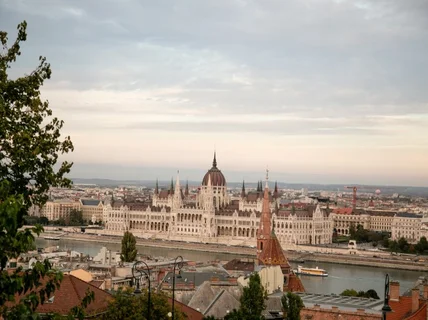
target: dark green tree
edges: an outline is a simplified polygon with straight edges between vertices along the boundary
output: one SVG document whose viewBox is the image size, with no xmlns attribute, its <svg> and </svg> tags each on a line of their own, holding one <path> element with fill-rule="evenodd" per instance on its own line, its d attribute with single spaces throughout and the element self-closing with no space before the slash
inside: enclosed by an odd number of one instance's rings
<svg viewBox="0 0 428 320">
<path fill-rule="evenodd" d="M 64 162 L 55 170 L 59 155 L 74 150 L 69 137 L 61 138 L 60 131 L 64 122 L 52 116 L 52 112 L 47 101 L 41 99 L 40 88 L 51 75 L 50 66 L 44 57 L 40 57 L 38 66 L 30 74 L 12 79 L 7 75 L 12 65 L 21 54 L 21 44 L 27 37 L 25 21 L 18 25 L 18 33 L 16 39 L 9 48 L 7 32 L 0 31 L 0 40 L 2 48 L 0 52 L 0 249 L 0 313 L 8 319 L 37 319 L 36 308 L 48 298 L 59 285 L 63 275 L 52 269 L 49 261 L 37 262 L 32 269 L 26 270 L 18 268 L 11 275 L 5 270 L 7 262 L 34 247 L 34 234 L 40 234 L 43 230 L 40 225 L 23 230 L 24 216 L 28 214 L 28 210 L 32 204 L 42 206 L 48 198 L 47 193 L 50 187 L 70 187 L 71 181 L 64 176 L 70 172 L 71 163 Z M 6 302 L 15 300 L 16 293 L 24 297 L 12 307 L 6 306 Z M 43 286 L 40 279 L 48 280 Z"/>
<path fill-rule="evenodd" d="M 379 299 L 379 296 L 378 296 L 376 291 L 372 289 L 369 290 L 365 292 L 365 291 L 357 291 L 353 289 L 345 289 L 340 295 L 344 296 L 361 297 L 368 298 Z"/>
<path fill-rule="evenodd" d="M 239 310 L 234 309 L 223 318 L 225 320 L 238 320 L 247 319 L 241 314 L 243 313 Z M 257 319 L 261 319 L 263 318 L 259 318 Z M 250 318 L 253 319 L 255 318 Z"/>
<path fill-rule="evenodd" d="M 398 241 L 398 248 L 400 251 L 401 252 L 407 252 L 409 248 L 409 244 L 405 238 L 403 237 L 401 237 Z"/>
<path fill-rule="evenodd" d="M 140 295 L 133 295 L 132 289 L 122 290 L 114 294 L 114 299 L 110 304 L 107 311 L 102 318 L 104 320 L 146 320 L 147 314 L 148 299 L 147 290 Z M 168 314 L 171 310 L 171 306 L 168 302 L 168 299 L 166 295 L 162 293 L 157 293 L 151 292 L 151 318 L 154 319 L 165 320 L 169 319 Z M 180 320 L 186 319 L 186 315 L 176 308 L 175 309 L 175 319 Z"/>
<path fill-rule="evenodd" d="M 354 238 L 357 236 L 356 235 L 356 228 L 354 223 L 351 223 L 350 225 L 349 232 L 350 238 L 353 240 L 358 240 Z"/>
<path fill-rule="evenodd" d="M 300 320 L 300 312 L 303 307 L 304 309 L 304 305 L 302 300 L 301 297 L 291 292 L 288 292 L 282 296 L 281 301 L 285 317 L 285 319 L 290 320 Z"/>
<path fill-rule="evenodd" d="M 72 209 L 67 216 L 66 221 L 67 222 L 66 225 L 73 226 L 82 226 L 84 223 L 83 218 L 83 214 L 81 210 Z"/>
<path fill-rule="evenodd" d="M 249 281 L 249 285 L 243 288 L 243 292 L 240 301 L 240 307 L 239 311 L 242 316 L 242 319 L 254 320 L 263 319 L 262 314 L 266 307 L 266 302 L 267 296 L 266 292 L 261 284 L 261 280 L 258 273 L 255 273 L 250 276 Z"/>
<path fill-rule="evenodd" d="M 124 262 L 131 262 L 135 261 L 137 255 L 136 242 L 135 236 L 130 232 L 126 231 L 122 239 L 121 256 L 121 261 Z"/>
</svg>

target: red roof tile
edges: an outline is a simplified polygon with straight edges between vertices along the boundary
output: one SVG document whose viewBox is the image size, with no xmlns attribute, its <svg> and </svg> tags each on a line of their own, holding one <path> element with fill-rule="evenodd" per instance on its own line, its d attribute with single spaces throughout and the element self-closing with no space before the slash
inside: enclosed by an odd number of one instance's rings
<svg viewBox="0 0 428 320">
<path fill-rule="evenodd" d="M 47 302 L 37 307 L 36 311 L 43 314 L 50 313 L 57 313 L 61 315 L 67 315 L 73 307 L 81 305 L 81 301 L 85 296 L 88 289 L 94 292 L 94 301 L 91 302 L 85 310 L 87 315 L 94 315 L 107 311 L 109 301 L 114 298 L 110 294 L 103 290 L 102 290 L 95 286 L 71 275 L 64 275 L 64 276 L 59 289 L 55 290 L 54 294 L 50 297 L 52 302 Z M 19 301 L 22 296 L 16 295 L 15 301 Z"/>
</svg>

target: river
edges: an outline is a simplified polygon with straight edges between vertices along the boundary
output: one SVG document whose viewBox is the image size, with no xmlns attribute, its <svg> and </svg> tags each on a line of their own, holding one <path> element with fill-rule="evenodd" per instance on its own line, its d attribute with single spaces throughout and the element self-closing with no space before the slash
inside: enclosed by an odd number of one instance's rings
<svg viewBox="0 0 428 320">
<path fill-rule="evenodd" d="M 304 266 L 309 267 L 319 267 L 325 269 L 330 274 L 326 278 L 303 276 L 301 278 L 307 292 L 327 294 L 332 293 L 339 294 L 346 289 L 365 290 L 374 289 L 380 297 L 383 296 L 385 274 L 388 273 L 391 280 L 396 280 L 400 282 L 400 289 L 401 293 L 409 289 L 411 289 L 418 277 L 427 274 L 422 272 L 386 269 L 328 263 L 305 262 Z M 235 258 L 234 254 L 204 252 L 196 251 L 149 247 L 138 246 L 139 253 L 154 256 L 161 256 L 174 258 L 178 255 L 182 255 L 186 259 L 197 261 L 208 261 L 217 260 L 226 261 Z M 99 244 L 94 242 L 62 239 L 57 241 L 46 240 L 42 238 L 37 238 L 36 243 L 37 247 L 59 246 L 62 249 L 68 249 L 95 256 L 104 245 L 113 250 L 120 251 L 120 244 Z M 297 264 L 291 263 L 293 268 L 297 267 Z"/>
</svg>

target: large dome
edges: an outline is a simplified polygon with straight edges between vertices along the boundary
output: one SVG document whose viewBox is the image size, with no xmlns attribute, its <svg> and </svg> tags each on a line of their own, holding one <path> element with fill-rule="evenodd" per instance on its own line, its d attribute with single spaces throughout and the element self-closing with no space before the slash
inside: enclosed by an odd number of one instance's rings
<svg viewBox="0 0 428 320">
<path fill-rule="evenodd" d="M 209 178 L 210 178 L 212 187 L 213 186 L 226 186 L 226 180 L 224 176 L 221 171 L 217 168 L 216 154 L 214 153 L 213 165 L 212 167 L 205 175 L 202 182 L 202 186 L 207 186 Z"/>
</svg>

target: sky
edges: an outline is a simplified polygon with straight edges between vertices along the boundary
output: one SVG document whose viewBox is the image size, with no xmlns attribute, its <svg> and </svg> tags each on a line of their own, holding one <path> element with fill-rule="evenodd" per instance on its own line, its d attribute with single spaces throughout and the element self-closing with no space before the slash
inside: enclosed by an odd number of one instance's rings
<svg viewBox="0 0 428 320">
<path fill-rule="evenodd" d="M 273 179 L 286 182 L 347 183 L 428 186 L 428 18 L 428 0 L 375 0 L 220 0 L 212 1 L 190 0 L 120 0 L 0 0 L 0 30 L 8 31 L 11 42 L 16 35 L 16 26 L 24 19 L 28 24 L 28 39 L 22 46 L 22 54 L 10 70 L 11 78 L 30 72 L 37 64 L 39 55 L 46 56 L 52 67 L 52 77 L 42 89 L 43 97 L 49 100 L 54 115 L 65 121 L 63 133 L 71 136 L 76 151 L 62 158 L 74 162 L 72 177 L 123 179 L 167 179 L 180 169 L 180 176 L 198 181 L 211 166 L 213 151 L 217 151 L 218 165 L 228 181 L 255 180 L 262 178 L 267 166 Z"/>
</svg>

